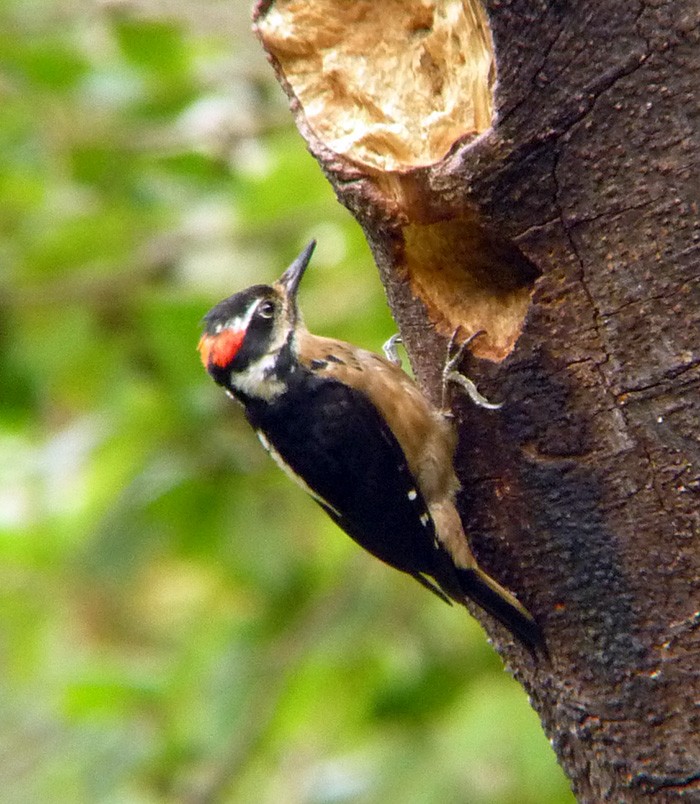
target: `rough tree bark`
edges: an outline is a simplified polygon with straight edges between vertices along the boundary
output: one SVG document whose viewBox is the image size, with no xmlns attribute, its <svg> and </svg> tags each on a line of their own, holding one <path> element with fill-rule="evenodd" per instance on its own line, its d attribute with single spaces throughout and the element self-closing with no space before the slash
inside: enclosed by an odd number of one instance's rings
<svg viewBox="0 0 700 804">
<path fill-rule="evenodd" d="M 459 401 L 461 512 L 482 565 L 518 594 L 544 627 L 552 662 L 535 664 L 493 621 L 485 623 L 495 643 L 527 690 L 580 801 L 700 800 L 700 608 L 699 279 L 698 11 L 693 0 L 609 0 L 599 3 L 490 0 L 483 9 L 475 0 L 263 1 L 255 9 L 256 30 L 288 95 L 297 125 L 343 203 L 356 215 L 370 243 L 415 370 L 427 392 L 437 396 L 445 338 L 458 323 L 466 334 L 481 329 L 468 370 L 488 396 L 506 401 L 497 415 Z"/>
</svg>

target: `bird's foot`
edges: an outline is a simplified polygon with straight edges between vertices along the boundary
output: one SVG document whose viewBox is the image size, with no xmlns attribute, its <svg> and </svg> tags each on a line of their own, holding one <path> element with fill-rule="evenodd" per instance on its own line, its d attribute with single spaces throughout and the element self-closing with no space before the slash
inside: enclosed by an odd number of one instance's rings
<svg viewBox="0 0 700 804">
<path fill-rule="evenodd" d="M 447 356 L 442 375 L 442 409 L 449 412 L 447 401 L 449 384 L 453 383 L 461 387 L 475 404 L 489 410 L 497 410 L 501 408 L 503 403 L 492 403 L 479 392 L 474 382 L 459 371 L 459 367 L 470 344 L 478 337 L 486 333 L 483 329 L 472 334 L 456 347 L 456 343 L 461 329 L 459 325 L 453 332 L 448 345 Z"/>
<path fill-rule="evenodd" d="M 383 346 L 383 351 L 386 358 L 389 362 L 398 367 L 402 367 L 402 361 L 397 349 L 397 345 L 403 342 L 400 334 L 396 333 L 385 342 Z"/>
</svg>

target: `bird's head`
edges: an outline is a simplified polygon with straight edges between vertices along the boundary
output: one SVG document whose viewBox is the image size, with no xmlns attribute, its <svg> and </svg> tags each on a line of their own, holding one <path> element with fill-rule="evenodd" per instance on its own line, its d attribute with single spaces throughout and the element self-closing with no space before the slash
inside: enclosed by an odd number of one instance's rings
<svg viewBox="0 0 700 804">
<path fill-rule="evenodd" d="M 302 277 L 308 265 L 316 244 L 313 239 L 273 285 L 254 285 L 222 301 L 209 311 L 205 317 L 205 329 L 198 346 L 202 362 L 215 381 L 235 392 L 239 391 L 248 396 L 269 397 L 274 394 L 276 376 L 279 372 L 282 353 L 293 349 L 293 334 L 301 322 L 297 301 L 297 292 Z"/>
</svg>

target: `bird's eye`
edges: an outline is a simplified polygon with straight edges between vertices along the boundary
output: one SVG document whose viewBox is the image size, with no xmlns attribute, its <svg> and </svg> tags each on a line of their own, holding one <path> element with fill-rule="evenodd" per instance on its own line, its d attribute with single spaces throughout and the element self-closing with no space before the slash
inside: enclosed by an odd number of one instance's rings
<svg viewBox="0 0 700 804">
<path fill-rule="evenodd" d="M 275 310 L 275 304 L 271 301 L 263 301 L 259 306 L 257 310 L 258 315 L 264 318 L 272 318 L 274 314 Z"/>
</svg>

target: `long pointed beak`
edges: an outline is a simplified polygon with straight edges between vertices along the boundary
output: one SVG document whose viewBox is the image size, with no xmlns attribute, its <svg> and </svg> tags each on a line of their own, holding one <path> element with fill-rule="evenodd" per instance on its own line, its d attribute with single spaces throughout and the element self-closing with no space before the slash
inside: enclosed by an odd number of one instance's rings
<svg viewBox="0 0 700 804">
<path fill-rule="evenodd" d="M 285 271 L 275 284 L 281 289 L 288 298 L 295 300 L 299 285 L 302 277 L 309 263 L 316 245 L 316 240 L 311 240 L 310 242 L 300 254 Z"/>
</svg>

